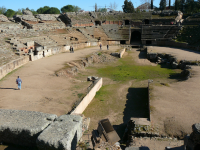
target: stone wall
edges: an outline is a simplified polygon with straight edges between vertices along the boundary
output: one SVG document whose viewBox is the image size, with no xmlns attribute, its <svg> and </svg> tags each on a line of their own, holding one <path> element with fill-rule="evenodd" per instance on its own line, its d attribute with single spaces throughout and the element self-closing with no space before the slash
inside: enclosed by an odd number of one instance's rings
<svg viewBox="0 0 200 150">
<path fill-rule="evenodd" d="M 97 90 L 98 92 L 99 90 L 102 86 L 102 82 L 103 82 L 102 78 L 101 78 L 96 81 L 95 82 L 93 87 L 89 92 L 83 99 L 73 112 L 70 114 L 82 114 L 87 107 L 93 99 L 96 94 Z"/>
<path fill-rule="evenodd" d="M 27 56 L 25 56 L 16 60 L 14 60 L 9 63 L 7 63 L 7 64 L 0 67 L 0 79 L 1 79 L 5 76 L 10 72 L 29 62 L 29 57 Z"/>
<path fill-rule="evenodd" d="M 35 147 L 37 146 L 39 150 L 45 150 L 43 149 L 54 150 L 66 150 L 75 149 L 82 135 L 82 122 L 83 120 L 81 116 L 77 115 L 63 115 L 59 117 L 53 114 L 48 114 L 40 112 L 29 111 L 21 110 L 12 110 L 0 109 L 0 143 L 4 142 L 8 144 L 11 144 L 31 147 Z"/>
</svg>

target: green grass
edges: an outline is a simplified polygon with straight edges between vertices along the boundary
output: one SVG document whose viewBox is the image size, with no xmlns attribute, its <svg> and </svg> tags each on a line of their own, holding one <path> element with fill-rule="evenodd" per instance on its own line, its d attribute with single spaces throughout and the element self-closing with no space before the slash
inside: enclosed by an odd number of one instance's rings
<svg viewBox="0 0 200 150">
<path fill-rule="evenodd" d="M 109 65 L 103 68 L 99 68 L 98 70 L 98 74 L 103 77 L 107 77 L 112 79 L 115 81 L 126 81 L 135 79 L 138 80 L 142 80 L 158 78 L 167 78 L 172 74 L 176 73 L 176 71 L 174 70 L 169 69 L 165 68 L 161 68 L 158 64 L 158 66 L 138 66 L 132 59 L 131 61 L 131 57 L 127 57 L 124 59 L 119 60 L 119 64 L 118 65 L 114 67 L 111 65 Z"/>
</svg>

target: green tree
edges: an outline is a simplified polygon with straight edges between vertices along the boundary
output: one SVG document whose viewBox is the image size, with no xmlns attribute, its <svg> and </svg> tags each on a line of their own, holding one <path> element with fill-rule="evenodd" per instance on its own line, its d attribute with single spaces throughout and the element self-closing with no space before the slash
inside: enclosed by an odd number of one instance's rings
<svg viewBox="0 0 200 150">
<path fill-rule="evenodd" d="M 151 0 L 151 9 L 153 9 L 153 0 Z"/>
<path fill-rule="evenodd" d="M 45 14 L 45 12 L 49 9 L 51 8 L 49 6 L 45 6 L 43 7 L 39 7 L 41 8 L 37 9 L 37 13 L 40 14 Z"/>
<path fill-rule="evenodd" d="M 62 13 L 69 12 L 77 12 L 81 10 L 81 8 L 77 6 L 69 5 L 67 5 L 63 7 L 62 6 L 61 11 Z"/>
<path fill-rule="evenodd" d="M 125 0 L 124 3 L 124 5 L 122 5 L 123 12 L 128 13 L 133 13 L 134 11 L 134 7 L 131 1 Z"/>
<path fill-rule="evenodd" d="M 30 10 L 33 14 L 34 15 L 38 14 L 37 11 L 36 11 L 33 9 Z"/>
<path fill-rule="evenodd" d="M 16 12 L 14 10 L 10 9 L 8 9 L 5 13 L 6 16 L 9 17 L 13 17 L 14 16 Z"/>
<path fill-rule="evenodd" d="M 166 8 L 166 0 L 160 0 L 160 5 L 159 3 L 160 7 L 160 10 L 165 10 Z"/>
<path fill-rule="evenodd" d="M 55 7 L 52 7 L 46 11 L 45 10 L 45 14 L 60 14 L 60 10 L 59 9 Z"/>
<path fill-rule="evenodd" d="M 105 8 L 102 8 L 98 9 L 98 12 L 107 12 L 107 9 Z"/>
<path fill-rule="evenodd" d="M 15 13 L 15 15 L 22 15 L 23 13 L 22 14 L 22 9 L 18 9 Z"/>
<path fill-rule="evenodd" d="M 1 8 L 0 6 L 0 14 L 5 14 L 7 10 L 3 5 Z"/>
</svg>

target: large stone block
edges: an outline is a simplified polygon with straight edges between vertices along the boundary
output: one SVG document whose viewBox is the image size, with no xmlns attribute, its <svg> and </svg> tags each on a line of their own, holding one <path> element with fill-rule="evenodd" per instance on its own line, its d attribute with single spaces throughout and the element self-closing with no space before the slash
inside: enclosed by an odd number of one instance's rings
<svg viewBox="0 0 200 150">
<path fill-rule="evenodd" d="M 39 134 L 50 124 L 54 121 L 57 116 L 53 114 L 47 114 L 39 112 L 20 110 L 10 110 L 0 109 L 0 142 L 10 143 L 13 144 L 25 146 L 36 146 L 36 140 Z"/>
<path fill-rule="evenodd" d="M 82 135 L 82 117 L 78 115 L 64 115 L 59 117 L 58 117 L 55 122 L 54 122 L 46 129 L 41 133 L 37 140 L 37 145 L 38 149 L 43 150 L 43 149 L 54 150 L 71 150 L 76 149 L 77 142 L 79 141 Z"/>
</svg>

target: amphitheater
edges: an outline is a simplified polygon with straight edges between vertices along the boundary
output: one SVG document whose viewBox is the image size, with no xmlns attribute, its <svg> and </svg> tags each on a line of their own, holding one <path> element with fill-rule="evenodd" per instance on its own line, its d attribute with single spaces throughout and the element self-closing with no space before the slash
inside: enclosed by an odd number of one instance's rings
<svg viewBox="0 0 200 150">
<path fill-rule="evenodd" d="M 183 27 L 189 25 L 197 25 L 199 16 L 189 17 L 184 20 L 180 11 L 168 11 L 159 12 L 147 13 L 133 13 L 111 12 L 107 13 L 93 12 L 86 12 L 78 13 L 70 12 L 62 14 L 41 14 L 33 15 L 29 12 L 9 18 L 0 14 L 0 109 L 0 149 L 47 149 L 51 150 L 88 149 L 101 149 L 162 150 L 166 149 L 181 150 L 199 150 L 200 144 L 199 87 L 198 83 L 200 71 L 200 51 L 199 46 L 177 42 L 176 39 Z M 167 70 L 175 70 L 176 74 L 170 74 L 169 78 L 156 79 L 160 74 L 154 74 L 152 78 L 136 81 L 137 78 L 129 78 L 127 74 L 122 78 L 127 78 L 126 82 L 118 82 L 107 77 L 100 77 L 96 70 L 92 72 L 90 68 L 97 68 L 114 63 L 115 68 L 118 61 L 122 62 L 130 59 L 129 64 L 135 63 L 139 66 L 155 67 L 159 66 Z M 103 129 L 104 139 L 94 134 L 98 121 L 108 118 L 120 137 L 121 141 L 110 138 L 106 133 L 108 129 Z M 94 105 L 96 92 L 101 96 L 107 93 L 104 89 L 109 85 L 113 85 L 114 94 L 107 97 L 117 100 L 112 103 L 107 101 L 107 105 Z M 22 89 L 18 91 L 15 81 L 18 75 L 23 80 Z M 111 105 L 120 105 L 119 109 L 114 110 Z M 70 46 L 74 47 L 75 53 L 70 53 Z M 121 143 L 121 149 L 118 144 L 113 145 L 112 141 Z M 99 112 L 107 112 L 104 116 Z M 145 74 L 152 74 L 150 70 Z M 98 47 L 103 44 L 102 50 Z M 106 49 L 109 44 L 109 50 Z"/>
</svg>

